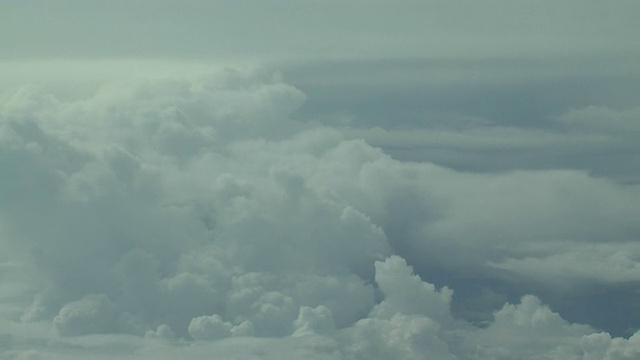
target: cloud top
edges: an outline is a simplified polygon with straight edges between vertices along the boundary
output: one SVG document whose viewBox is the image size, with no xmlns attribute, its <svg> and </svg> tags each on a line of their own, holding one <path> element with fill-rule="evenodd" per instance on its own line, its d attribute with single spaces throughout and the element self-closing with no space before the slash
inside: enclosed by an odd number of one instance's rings
<svg viewBox="0 0 640 360">
<path fill-rule="evenodd" d="M 214 352 L 236 358 L 383 359 L 527 358 L 608 357 L 612 359 L 636 357 L 637 333 L 629 338 L 617 338 L 588 326 L 570 323 L 535 296 L 526 295 L 499 308 L 483 328 L 453 313 L 455 292 L 445 285 L 429 283 L 429 275 L 441 280 L 445 275 L 503 284 L 516 291 L 522 282 L 544 289 L 566 280 L 577 288 L 627 285 L 637 280 L 637 221 L 640 190 L 634 184 L 624 186 L 577 171 L 521 171 L 488 175 L 459 172 L 429 163 L 400 162 L 360 139 L 353 139 L 338 129 L 293 120 L 291 114 L 302 106 L 307 96 L 275 75 L 259 71 L 228 71 L 106 84 L 93 97 L 65 102 L 37 87 L 24 87 L 4 95 L 0 107 L 0 231 L 5 265 L 11 260 L 28 269 L 35 294 L 24 291 L 3 314 L 2 356 L 13 358 L 57 358 L 94 355 L 98 358 L 174 358 L 179 353 L 197 359 Z M 2 266 L 4 277 L 20 277 L 16 267 Z M 601 255 L 585 263 L 590 249 Z M 569 122 L 585 114 L 572 111 Z M 37 344 L 56 344 L 50 350 Z M 104 344 L 116 344 L 117 353 Z"/>
</svg>

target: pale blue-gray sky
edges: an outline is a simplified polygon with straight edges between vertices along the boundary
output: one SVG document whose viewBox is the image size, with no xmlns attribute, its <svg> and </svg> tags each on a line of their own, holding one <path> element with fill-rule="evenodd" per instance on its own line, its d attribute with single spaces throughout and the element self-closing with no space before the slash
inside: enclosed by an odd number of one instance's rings
<svg viewBox="0 0 640 360">
<path fill-rule="evenodd" d="M 528 0 L 520 1 L 490 0 L 481 2 L 432 0 L 428 1 L 275 1 L 212 1 L 190 0 L 184 1 L 142 0 L 134 2 L 120 1 L 60 1 L 51 2 L 35 1 L 3 1 L 0 5 L 0 42 L 3 46 L 1 57 L 5 59 L 44 58 L 99 58 L 162 57 L 180 58 L 201 57 L 217 59 L 305 59 L 354 57 L 359 58 L 379 57 L 386 58 L 426 57 L 486 58 L 522 56 L 540 58 L 577 54 L 588 56 L 615 53 L 638 53 L 638 23 L 635 16 L 640 10 L 640 5 L 632 0 L 605 2 L 595 0 L 539 1 Z"/>
</svg>

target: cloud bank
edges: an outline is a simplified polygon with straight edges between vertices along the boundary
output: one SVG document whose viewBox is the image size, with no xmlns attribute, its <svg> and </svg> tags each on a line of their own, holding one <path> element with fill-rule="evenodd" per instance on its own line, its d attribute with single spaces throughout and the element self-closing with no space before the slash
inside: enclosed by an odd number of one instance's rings
<svg viewBox="0 0 640 360">
<path fill-rule="evenodd" d="M 9 359 L 172 359 L 176 358 L 283 359 L 636 359 L 640 354 L 640 335 L 636 328 L 621 338 L 590 325 L 569 322 L 530 292 L 564 293 L 564 300 L 578 301 L 581 295 L 606 287 L 626 292 L 640 281 L 639 245 L 640 187 L 594 176 L 580 170 L 525 170 L 486 174 L 456 171 L 436 164 L 398 161 L 346 129 L 293 120 L 291 115 L 304 104 L 307 95 L 268 71 L 226 70 L 105 83 L 96 93 L 77 100 L 63 100 L 35 85 L 4 92 L 0 109 L 0 225 L 2 296 L 0 300 L 0 356 Z M 635 109 L 624 112 L 588 106 L 559 116 L 556 125 L 580 129 L 552 137 L 620 137 L 628 147 L 637 128 Z M 486 128 L 489 137 L 506 138 L 504 127 Z M 481 293 L 465 294 L 464 285 L 474 282 Z"/>
</svg>

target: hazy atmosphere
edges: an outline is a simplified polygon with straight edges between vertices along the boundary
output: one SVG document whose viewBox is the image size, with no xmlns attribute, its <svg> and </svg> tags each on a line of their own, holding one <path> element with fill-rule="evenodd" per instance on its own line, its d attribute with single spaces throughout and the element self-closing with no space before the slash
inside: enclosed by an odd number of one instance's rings
<svg viewBox="0 0 640 360">
<path fill-rule="evenodd" d="M 396 360 L 640 359 L 640 36 L 640 0 L 484 0 L 361 1 L 305 0 L 188 1 L 0 0 L 0 359 L 41 360 L 65 359 Z"/>
</svg>

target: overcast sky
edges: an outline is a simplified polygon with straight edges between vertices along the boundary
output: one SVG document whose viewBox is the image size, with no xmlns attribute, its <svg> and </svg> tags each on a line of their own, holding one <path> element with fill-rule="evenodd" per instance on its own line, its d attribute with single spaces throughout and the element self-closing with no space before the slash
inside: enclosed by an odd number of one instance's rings
<svg viewBox="0 0 640 360">
<path fill-rule="evenodd" d="M 640 357 L 640 61 L 640 2 L 634 0 L 338 1 L 33 1 L 0 1 L 0 359 L 460 359 L 636 359 Z"/>
</svg>

